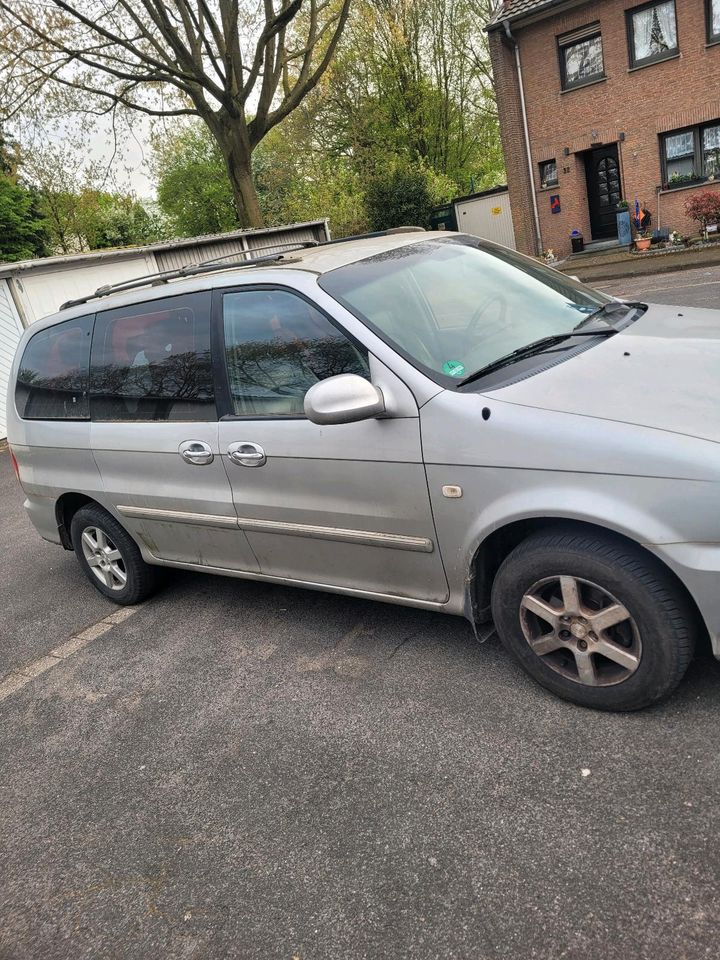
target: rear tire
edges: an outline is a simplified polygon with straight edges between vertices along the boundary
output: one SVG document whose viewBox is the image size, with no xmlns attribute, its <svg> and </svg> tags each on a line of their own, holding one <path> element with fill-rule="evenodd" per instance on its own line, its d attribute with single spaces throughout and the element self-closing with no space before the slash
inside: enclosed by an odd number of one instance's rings
<svg viewBox="0 0 720 960">
<path fill-rule="evenodd" d="M 563 530 L 532 535 L 513 550 L 500 567 L 492 589 L 492 614 L 501 642 L 536 681 L 560 697 L 586 707 L 614 711 L 634 711 L 664 699 L 678 686 L 692 657 L 694 645 L 694 614 L 685 596 L 659 562 L 623 540 L 609 535 Z"/>
<path fill-rule="evenodd" d="M 140 602 L 152 594 L 157 586 L 158 578 L 156 569 L 145 562 L 136 543 L 118 522 L 105 510 L 97 504 L 90 504 L 77 511 L 71 522 L 71 538 L 77 558 L 86 575 L 94 587 L 107 598 L 120 605 L 132 605 Z"/>
</svg>

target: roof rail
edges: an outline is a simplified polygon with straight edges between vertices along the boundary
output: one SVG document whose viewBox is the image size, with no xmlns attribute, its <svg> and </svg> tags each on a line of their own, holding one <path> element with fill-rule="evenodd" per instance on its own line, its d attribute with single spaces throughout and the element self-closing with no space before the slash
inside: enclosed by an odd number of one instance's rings
<svg viewBox="0 0 720 960">
<path fill-rule="evenodd" d="M 397 234 L 427 232 L 424 227 L 414 226 L 402 226 L 391 228 L 384 230 L 371 232 L 343 237 L 323 242 L 322 246 L 342 243 L 379 237 L 390 236 Z"/>
<path fill-rule="evenodd" d="M 285 253 L 277 252 L 247 259 L 235 264 L 220 262 L 231 258 L 244 256 L 251 251 L 238 251 L 200 263 L 192 263 L 176 269 L 146 275 L 126 281 L 101 286 L 93 293 L 85 297 L 69 300 L 60 305 L 60 310 L 85 304 L 92 300 L 97 299 L 147 286 L 157 286 L 174 279 L 179 279 L 200 274 L 276 262 L 283 259 Z M 278 244 L 270 244 L 255 249 L 272 249 L 276 251 L 283 248 L 288 248 L 286 252 L 321 245 L 315 239 Z"/>
</svg>

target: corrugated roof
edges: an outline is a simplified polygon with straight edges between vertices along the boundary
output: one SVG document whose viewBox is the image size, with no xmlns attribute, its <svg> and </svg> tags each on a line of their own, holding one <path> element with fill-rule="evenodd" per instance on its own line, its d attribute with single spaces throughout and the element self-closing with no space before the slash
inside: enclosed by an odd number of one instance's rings
<svg viewBox="0 0 720 960">
<path fill-rule="evenodd" d="M 534 13 L 541 10 L 546 7 L 551 7 L 556 5 L 564 0 L 504 0 L 498 6 L 494 14 L 489 21 L 487 25 L 487 29 L 492 29 L 498 27 L 500 23 L 506 20 L 516 20 L 526 15 Z"/>
<path fill-rule="evenodd" d="M 327 219 L 318 219 L 312 221 L 278 226 L 231 231 L 223 234 L 212 234 L 188 238 L 180 238 L 143 245 L 112 248 L 12 262 L 0 262 L 0 278 L 28 271 L 53 269 L 62 266 L 77 266 L 136 257 L 148 253 L 163 253 L 168 251 L 204 248 L 209 245 L 224 244 L 245 239 L 251 248 L 257 245 L 251 241 L 258 237 L 268 237 L 268 244 L 272 244 L 274 236 L 307 228 L 326 231 Z"/>
</svg>

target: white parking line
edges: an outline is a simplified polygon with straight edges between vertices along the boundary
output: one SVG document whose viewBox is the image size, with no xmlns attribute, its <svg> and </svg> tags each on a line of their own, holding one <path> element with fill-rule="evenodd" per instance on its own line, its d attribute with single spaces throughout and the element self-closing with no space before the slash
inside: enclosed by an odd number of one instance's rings
<svg viewBox="0 0 720 960">
<path fill-rule="evenodd" d="M 0 702 L 21 689 L 35 678 L 65 660 L 73 656 L 89 644 L 132 616 L 140 606 L 122 608 L 70 638 L 43 656 L 21 668 L 15 668 L 0 684 Z"/>
</svg>

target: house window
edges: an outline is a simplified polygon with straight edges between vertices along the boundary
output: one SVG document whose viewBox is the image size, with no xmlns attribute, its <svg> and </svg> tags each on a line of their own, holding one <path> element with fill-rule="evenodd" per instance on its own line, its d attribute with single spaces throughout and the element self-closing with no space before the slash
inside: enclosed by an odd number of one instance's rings
<svg viewBox="0 0 720 960">
<path fill-rule="evenodd" d="M 720 121 L 715 121 L 709 124 L 672 132 L 661 136 L 661 153 L 663 168 L 663 183 L 669 187 L 676 187 L 711 176 L 715 177 L 720 176 Z"/>
<path fill-rule="evenodd" d="M 598 23 L 594 23 L 570 34 L 566 34 L 558 38 L 562 89 L 569 89 L 589 83 L 604 77 L 604 67 L 602 39 Z"/>
<path fill-rule="evenodd" d="M 674 0 L 666 0 L 666 2 L 652 3 L 627 11 L 628 34 L 631 66 L 637 67 L 663 60 L 678 54 L 678 42 L 675 5 Z"/>
<path fill-rule="evenodd" d="M 539 163 L 540 173 L 541 187 L 544 188 L 555 186 L 558 184 L 557 164 L 555 159 Z"/>
<path fill-rule="evenodd" d="M 689 130 L 669 135 L 664 138 L 665 144 L 665 181 L 671 184 L 686 181 L 695 178 L 695 136 L 693 130 Z"/>
<path fill-rule="evenodd" d="M 712 175 L 716 176 L 720 175 L 720 124 L 704 128 L 702 132 L 703 166 L 703 171 L 706 176 Z"/>
<path fill-rule="evenodd" d="M 720 41 L 720 0 L 706 0 L 707 8 L 707 30 L 708 42 Z"/>
</svg>

